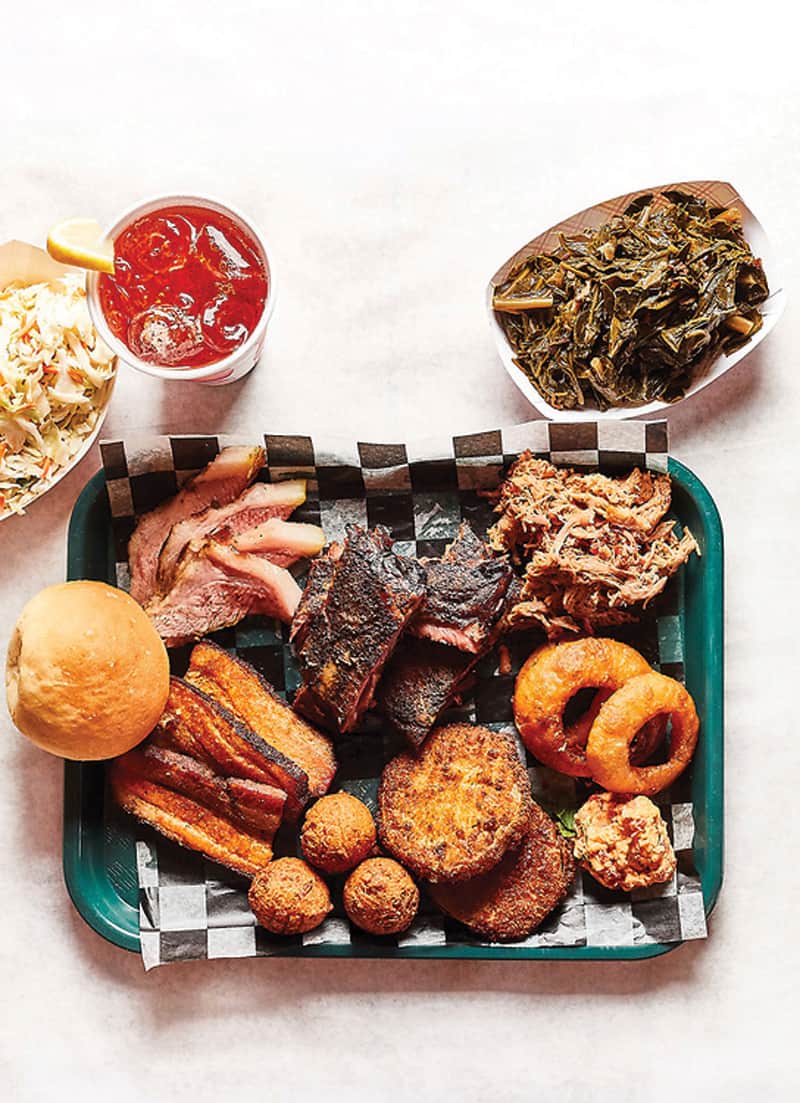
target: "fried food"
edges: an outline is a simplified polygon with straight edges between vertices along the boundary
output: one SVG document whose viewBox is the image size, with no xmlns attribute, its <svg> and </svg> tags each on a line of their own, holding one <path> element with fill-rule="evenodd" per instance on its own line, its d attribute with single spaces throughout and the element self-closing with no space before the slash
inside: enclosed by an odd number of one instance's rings
<svg viewBox="0 0 800 1103">
<path fill-rule="evenodd" d="M 447 914 L 460 921 L 477 933 L 493 941 L 516 940 L 527 937 L 565 896 L 574 876 L 575 866 L 569 845 L 558 833 L 552 821 L 537 804 L 533 803 L 524 840 L 519 848 L 507 854 L 495 868 L 486 874 L 458 884 L 435 884 L 430 889 L 434 902 Z"/>
<path fill-rule="evenodd" d="M 652 671 L 631 678 L 602 705 L 590 731 L 586 749 L 586 761 L 592 777 L 599 785 L 613 793 L 652 795 L 664 789 L 678 777 L 690 762 L 696 746 L 699 722 L 693 700 L 682 684 L 659 673 Z M 672 722 L 669 760 L 663 764 L 634 766 L 629 761 L 629 748 L 636 733 L 643 724 L 657 715 L 670 715 Z"/>
<path fill-rule="evenodd" d="M 464 880 L 490 870 L 523 836 L 532 804 L 528 779 L 512 736 L 465 724 L 453 724 L 433 731 L 417 758 L 405 752 L 391 760 L 384 769 L 379 790 L 379 830 L 381 842 L 392 855 L 419 876 L 432 882 Z"/>
<path fill-rule="evenodd" d="M 285 857 L 276 860 L 258 872 L 254 878 L 248 894 L 249 904 L 259 924 L 272 934 L 289 935 L 305 933 L 319 926 L 332 909 L 330 894 L 323 879 L 303 861 L 297 858 Z"/>
<path fill-rule="evenodd" d="M 670 880 L 676 870 L 676 857 L 668 836 L 667 827 L 656 805 L 644 795 L 626 799 L 606 792 L 592 795 L 575 815 L 574 821 L 577 834 L 574 843 L 574 854 L 581 866 L 606 887 L 627 892 Z"/>
<path fill-rule="evenodd" d="M 590 727 L 605 698 L 595 700 L 587 713 L 573 724 L 564 724 L 564 712 L 570 699 L 580 690 L 590 687 L 613 692 L 634 676 L 650 672 L 650 666 L 641 655 L 628 645 L 610 639 L 589 637 L 579 640 L 547 645 L 532 654 L 521 669 L 516 681 L 513 701 L 515 721 L 527 749 L 545 765 L 571 776 L 588 777 L 591 772 L 586 760 L 586 743 Z M 664 732 L 663 725 L 650 727 L 644 734 L 644 746 L 640 741 L 639 753 L 650 754 Z"/>
<path fill-rule="evenodd" d="M 370 811 L 360 800 L 345 791 L 323 797 L 313 805 L 306 816 L 300 838 L 302 851 L 307 861 L 320 870 L 329 874 L 343 873 L 353 869 L 369 855 L 376 842 L 376 828 Z"/>
<path fill-rule="evenodd" d="M 375 935 L 392 935 L 407 929 L 417 914 L 419 903 L 419 890 L 405 869 L 393 860 L 379 857 L 362 862 L 350 875 L 345 883 L 343 896 L 345 910 L 350 920 L 363 930 Z"/>
<path fill-rule="evenodd" d="M 510 629 L 542 627 L 551 639 L 579 633 L 593 634 L 599 628 L 634 620 L 664 588 L 668 580 L 698 547 L 688 528 L 680 537 L 674 532 L 674 521 L 664 520 L 672 502 L 670 477 L 636 469 L 624 478 L 560 468 L 526 451 L 515 461 L 499 490 L 496 511 L 501 515 L 486 537 L 494 551 L 510 554 L 512 563 L 523 571 L 522 582 L 505 622 Z"/>
</svg>

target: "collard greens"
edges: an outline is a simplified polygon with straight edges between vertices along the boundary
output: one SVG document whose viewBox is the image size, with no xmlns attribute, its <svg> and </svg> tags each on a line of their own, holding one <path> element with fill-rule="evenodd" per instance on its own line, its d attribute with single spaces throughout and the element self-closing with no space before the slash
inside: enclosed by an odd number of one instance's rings
<svg viewBox="0 0 800 1103">
<path fill-rule="evenodd" d="M 747 342 L 763 324 L 759 306 L 770 294 L 761 262 L 755 258 L 744 238 L 739 211 L 711 206 L 699 198 L 676 191 L 639 196 L 626 210 L 595 229 L 560 239 L 560 246 L 554 253 L 534 255 L 516 267 L 494 293 L 493 306 L 515 354 L 514 360 L 553 408 L 572 409 L 592 404 L 601 409 L 658 400 L 674 402 L 683 396 L 694 378 L 722 352 L 729 353 Z"/>
</svg>

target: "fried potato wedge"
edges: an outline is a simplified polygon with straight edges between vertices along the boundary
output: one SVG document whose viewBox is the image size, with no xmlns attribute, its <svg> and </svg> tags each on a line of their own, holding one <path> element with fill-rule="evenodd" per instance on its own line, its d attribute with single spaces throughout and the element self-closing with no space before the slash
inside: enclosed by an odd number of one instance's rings
<svg viewBox="0 0 800 1103">
<path fill-rule="evenodd" d="M 390 761 L 384 769 L 379 791 L 379 828 L 381 842 L 392 855 L 418 875 L 432 882 L 462 881 L 489 870 L 498 863 L 506 852 L 522 840 L 532 805 L 528 778 L 512 736 L 476 726 L 456 723 L 433 731 L 418 757 L 403 753 Z"/>
<path fill-rule="evenodd" d="M 553 823 L 543 810 L 534 802 L 523 844 L 517 849 L 506 854 L 499 864 L 486 874 L 458 884 L 434 884 L 430 889 L 433 900 L 444 912 L 491 941 L 519 940 L 528 936 L 566 895 L 575 873 L 575 864 L 569 844 L 558 833 Z"/>
</svg>

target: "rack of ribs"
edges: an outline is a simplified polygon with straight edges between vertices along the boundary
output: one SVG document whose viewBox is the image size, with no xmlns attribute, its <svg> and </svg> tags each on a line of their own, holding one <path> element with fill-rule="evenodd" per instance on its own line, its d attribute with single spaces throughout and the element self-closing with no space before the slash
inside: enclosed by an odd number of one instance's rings
<svg viewBox="0 0 800 1103">
<path fill-rule="evenodd" d="M 293 705 L 314 721 L 342 734 L 351 730 L 371 705 L 381 673 L 404 628 L 425 599 L 425 571 L 418 561 L 393 553 L 390 532 L 381 525 L 368 531 L 356 525 L 348 525 L 344 543 L 332 546 L 326 559 L 315 562 L 306 590 L 298 606 L 290 635 L 303 682 Z"/>
</svg>

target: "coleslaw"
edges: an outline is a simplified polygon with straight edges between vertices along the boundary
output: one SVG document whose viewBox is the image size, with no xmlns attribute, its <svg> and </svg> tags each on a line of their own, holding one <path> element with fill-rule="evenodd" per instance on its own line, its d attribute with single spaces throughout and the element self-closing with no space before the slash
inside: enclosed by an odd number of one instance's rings
<svg viewBox="0 0 800 1103">
<path fill-rule="evenodd" d="M 95 428 L 108 399 L 115 366 L 115 358 L 96 333 L 89 316 L 82 277 L 71 273 L 52 281 L 21 286 L 13 284 L 0 292 L 0 517 L 7 513 L 23 513 L 25 508 L 71 462 Z"/>
</svg>

